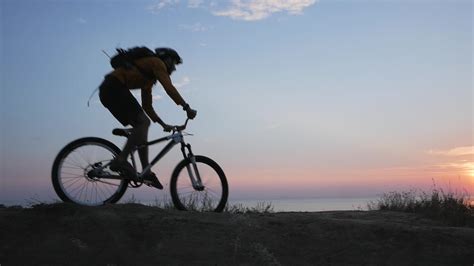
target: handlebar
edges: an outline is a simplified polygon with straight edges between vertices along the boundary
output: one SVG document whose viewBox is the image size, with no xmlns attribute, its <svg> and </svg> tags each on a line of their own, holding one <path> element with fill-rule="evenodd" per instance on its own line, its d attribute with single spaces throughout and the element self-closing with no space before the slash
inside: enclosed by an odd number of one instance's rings
<svg viewBox="0 0 474 266">
<path fill-rule="evenodd" d="M 173 126 L 172 130 L 173 134 L 175 132 L 179 132 L 185 130 L 188 122 L 189 120 L 189 119 L 188 117 L 183 125 L 179 125 L 179 126 L 177 125 Z"/>
</svg>

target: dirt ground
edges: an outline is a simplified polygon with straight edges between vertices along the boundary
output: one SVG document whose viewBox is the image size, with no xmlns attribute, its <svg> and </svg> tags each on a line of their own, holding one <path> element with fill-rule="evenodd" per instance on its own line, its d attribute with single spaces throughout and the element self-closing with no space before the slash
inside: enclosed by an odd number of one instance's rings
<svg viewBox="0 0 474 266">
<path fill-rule="evenodd" d="M 474 265 L 474 228 L 449 227 L 413 214 L 376 211 L 353 211 L 274 213 L 249 213 L 245 214 L 181 212 L 134 204 L 84 207 L 68 204 L 37 205 L 33 208 L 0 208 L 0 265 L 102 265 L 106 266 L 119 265 L 431 265 Z"/>
</svg>

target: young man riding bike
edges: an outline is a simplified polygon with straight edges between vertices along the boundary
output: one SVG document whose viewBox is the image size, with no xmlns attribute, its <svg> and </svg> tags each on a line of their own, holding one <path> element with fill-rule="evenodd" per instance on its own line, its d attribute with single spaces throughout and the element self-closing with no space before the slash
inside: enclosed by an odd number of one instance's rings
<svg viewBox="0 0 474 266">
<path fill-rule="evenodd" d="M 156 56 L 144 57 L 131 62 L 131 67 L 124 67 L 118 68 L 106 75 L 102 83 L 99 88 L 100 90 L 99 96 L 102 103 L 112 114 L 119 122 L 125 126 L 130 125 L 133 127 L 132 133 L 128 138 L 127 142 L 119 155 L 111 162 L 110 169 L 114 171 L 124 172 L 128 177 L 136 178 L 136 171 L 127 161 L 127 157 L 130 153 L 133 147 L 146 143 L 148 135 L 148 129 L 150 125 L 150 119 L 154 122 L 160 124 L 166 132 L 172 131 L 172 126 L 164 123 L 154 110 L 152 106 L 152 87 L 158 80 L 169 96 L 177 105 L 181 105 L 187 114 L 188 118 L 192 119 L 198 114 L 196 110 L 191 109 L 173 85 L 169 76 L 176 70 L 175 66 L 183 61 L 176 51 L 170 48 L 157 48 L 155 51 Z M 143 183 L 159 189 L 164 188 L 154 173 L 150 170 L 143 174 Z M 148 147 L 144 146 L 138 150 L 140 160 L 143 169 L 149 164 L 148 153 Z M 141 89 L 141 106 L 131 93 L 131 89 Z"/>
</svg>

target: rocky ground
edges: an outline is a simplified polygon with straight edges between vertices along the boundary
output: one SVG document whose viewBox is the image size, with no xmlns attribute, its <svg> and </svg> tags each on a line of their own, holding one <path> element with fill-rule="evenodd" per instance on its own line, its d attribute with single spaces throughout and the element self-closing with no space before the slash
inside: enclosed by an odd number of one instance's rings
<svg viewBox="0 0 474 266">
<path fill-rule="evenodd" d="M 84 207 L 68 204 L 37 205 L 32 208 L 0 208 L 0 265 L 160 265 L 431 265 L 474 265 L 474 228 L 452 227 L 408 213 L 373 211 L 355 211 L 272 213 L 202 213 L 167 210 L 136 204 L 113 205 L 98 207 Z"/>
</svg>

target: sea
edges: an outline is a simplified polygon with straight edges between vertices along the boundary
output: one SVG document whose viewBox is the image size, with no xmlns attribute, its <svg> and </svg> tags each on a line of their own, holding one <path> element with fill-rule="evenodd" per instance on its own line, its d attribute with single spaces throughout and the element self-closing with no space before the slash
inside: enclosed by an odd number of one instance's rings
<svg viewBox="0 0 474 266">
<path fill-rule="evenodd" d="M 275 212 L 310 212 L 333 211 L 365 211 L 369 210 L 369 205 L 376 203 L 381 197 L 348 197 L 342 198 L 332 197 L 322 198 L 290 198 L 268 199 L 229 199 L 228 204 L 231 208 L 234 207 L 245 209 L 245 208 L 257 210 L 261 211 L 266 209 Z M 39 200 L 33 198 L 29 200 L 11 201 L 0 200 L 0 204 L 7 206 L 19 205 L 26 207 L 41 203 L 54 203 L 61 202 L 57 199 Z M 137 203 L 152 206 L 159 206 L 162 202 L 162 200 L 131 197 L 124 196 L 117 204 L 132 203 Z M 474 197 L 470 196 L 468 201 L 474 208 Z"/>
<path fill-rule="evenodd" d="M 374 197 L 375 198 L 302 198 L 280 199 L 246 200 L 229 200 L 229 205 L 232 206 L 234 205 L 246 208 L 257 208 L 255 209 L 269 208 L 273 211 L 278 212 L 306 212 L 329 211 L 354 210 L 368 210 L 368 206 L 370 202 L 376 202 L 378 198 Z"/>
</svg>

